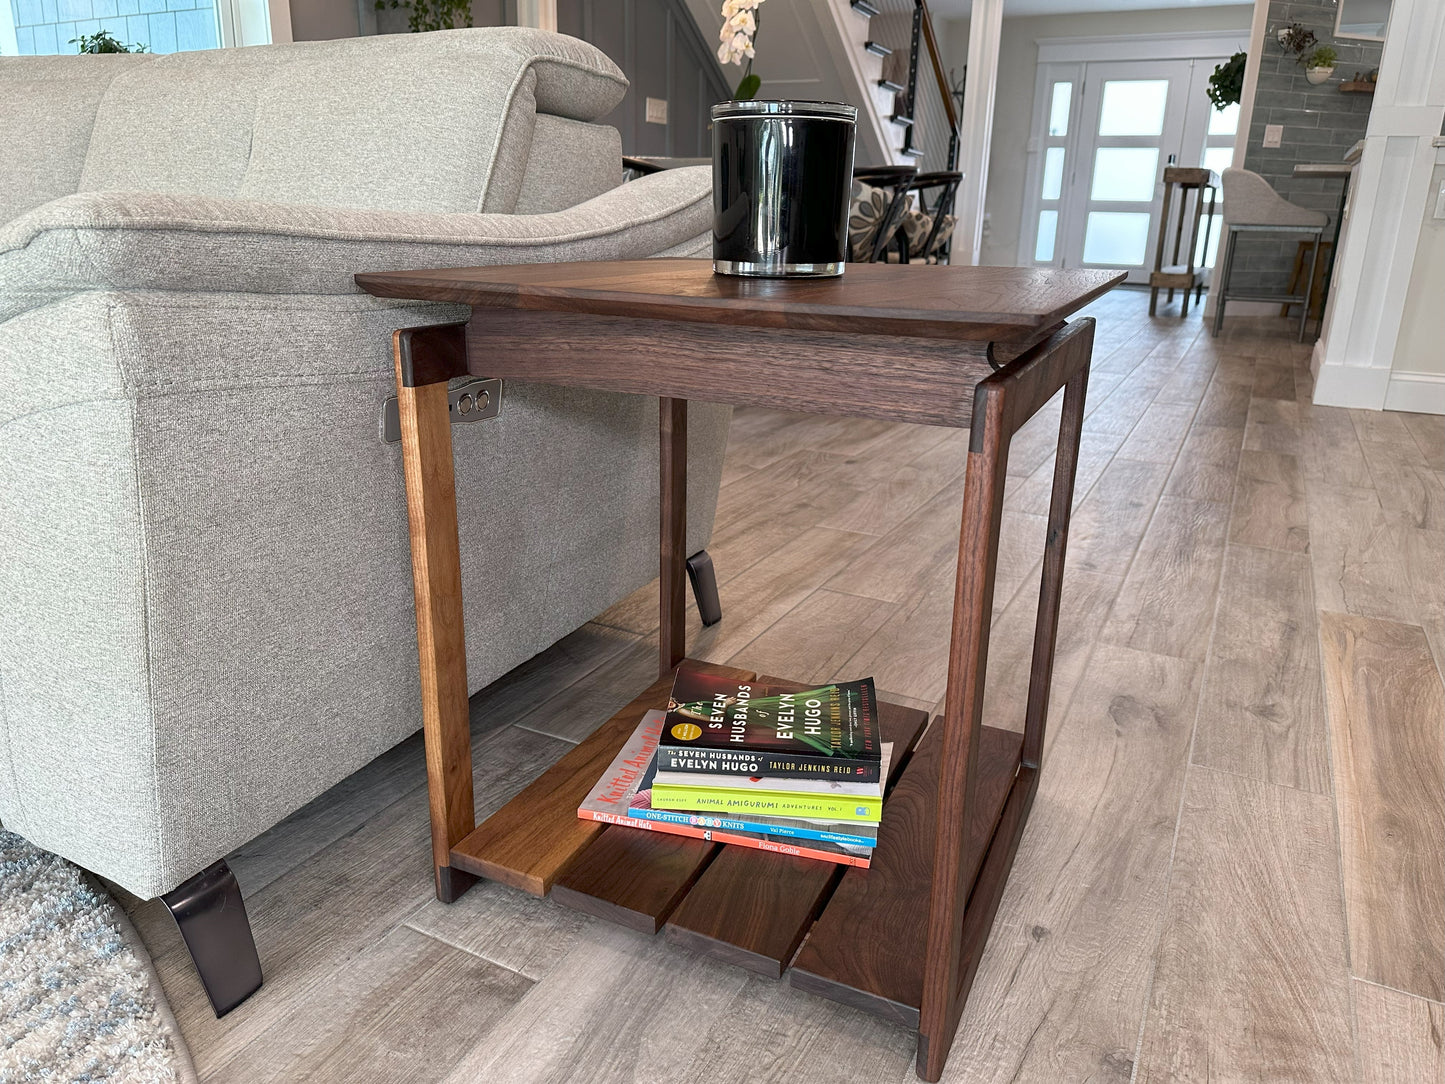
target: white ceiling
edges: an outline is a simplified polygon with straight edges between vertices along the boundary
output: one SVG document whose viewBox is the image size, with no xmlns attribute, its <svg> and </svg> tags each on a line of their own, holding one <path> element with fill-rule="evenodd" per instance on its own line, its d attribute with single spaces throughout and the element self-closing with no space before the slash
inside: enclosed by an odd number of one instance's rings
<svg viewBox="0 0 1445 1084">
<path fill-rule="evenodd" d="M 1233 5 L 1252 2 L 1249 0 L 1005 0 L 1004 10 L 1006 17 L 1048 15 L 1056 15 L 1167 9 L 1183 9 Z M 967 17 L 972 9 L 971 0 L 935 0 L 931 7 L 936 17 L 948 18 Z"/>
</svg>

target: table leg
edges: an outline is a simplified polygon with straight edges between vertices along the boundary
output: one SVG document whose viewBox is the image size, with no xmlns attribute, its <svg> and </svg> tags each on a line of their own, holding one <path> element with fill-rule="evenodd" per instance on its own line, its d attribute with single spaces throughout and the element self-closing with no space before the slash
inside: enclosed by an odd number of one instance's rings
<svg viewBox="0 0 1445 1084">
<path fill-rule="evenodd" d="M 659 579 L 659 670 L 662 675 L 670 673 L 685 656 L 686 628 L 685 575 L 686 553 L 687 400 L 662 397 L 659 401 L 659 536 L 660 540 Z"/>
<path fill-rule="evenodd" d="M 394 337 L 400 423 L 413 569 L 425 746 L 436 894 L 444 902 L 451 902 L 473 884 L 476 878 L 450 865 L 451 848 L 475 828 L 466 665 L 455 488 L 447 383 L 450 376 L 465 375 L 465 345 L 456 355 L 462 324 L 397 330 Z"/>
<path fill-rule="evenodd" d="M 1047 367 L 1007 367 L 978 385 L 970 438 L 943 725 L 933 877 L 919 1029 L 918 1073 L 927 1082 L 941 1076 L 1036 789 L 1044 738 L 1064 563 L 1093 337 L 1093 321 L 1081 320 L 1045 345 Z M 975 882 L 965 884 L 965 850 L 977 782 L 990 624 L 1009 445 L 1013 432 L 1057 389 L 1056 374 L 1066 374 L 1065 392 L 1040 589 L 1021 764 Z"/>
</svg>

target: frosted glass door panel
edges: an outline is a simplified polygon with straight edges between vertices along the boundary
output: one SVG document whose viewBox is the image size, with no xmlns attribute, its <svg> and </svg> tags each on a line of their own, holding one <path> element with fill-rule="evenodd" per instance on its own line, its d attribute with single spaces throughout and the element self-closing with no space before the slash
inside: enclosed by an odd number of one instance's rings
<svg viewBox="0 0 1445 1084">
<path fill-rule="evenodd" d="M 1040 213 L 1034 259 L 1039 262 L 1049 262 L 1054 260 L 1058 215 L 1057 210 L 1045 210 Z"/>
<path fill-rule="evenodd" d="M 1211 136 L 1234 136 L 1237 129 L 1241 105 L 1235 103 L 1223 109 L 1210 108 L 1207 134 Z"/>
<path fill-rule="evenodd" d="M 1043 174 L 1042 189 L 1042 199 L 1047 200 L 1056 200 L 1060 198 L 1062 186 L 1065 151 L 1064 147 L 1051 147 L 1046 150 Z"/>
<path fill-rule="evenodd" d="M 1050 108 L 1048 131 L 1050 137 L 1067 137 L 1072 99 L 1072 82 L 1061 81 L 1053 84 Z"/>
<path fill-rule="evenodd" d="M 1109 80 L 1104 83 L 1098 130 L 1099 136 L 1160 136 L 1163 132 L 1171 82 L 1166 79 L 1151 80 Z"/>
<path fill-rule="evenodd" d="M 1096 212 L 1089 212 L 1083 249 L 1083 262 L 1121 268 L 1142 266 L 1145 262 L 1151 225 L 1152 215 L 1147 212 Z"/>
<path fill-rule="evenodd" d="M 1096 152 L 1090 198 L 1095 201 L 1149 202 L 1153 199 L 1157 177 L 1159 148 L 1099 148 Z"/>
</svg>

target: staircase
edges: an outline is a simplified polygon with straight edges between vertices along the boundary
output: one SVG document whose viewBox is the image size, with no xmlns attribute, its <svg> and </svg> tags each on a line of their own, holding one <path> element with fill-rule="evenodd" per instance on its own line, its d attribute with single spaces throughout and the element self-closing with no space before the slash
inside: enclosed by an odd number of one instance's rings
<svg viewBox="0 0 1445 1084">
<path fill-rule="evenodd" d="M 873 113 L 886 124 L 884 138 L 890 164 L 912 164 L 922 171 L 955 170 L 958 153 L 958 107 L 946 79 L 926 0 L 845 0 L 830 0 L 847 43 L 856 52 L 856 68 Z"/>
</svg>

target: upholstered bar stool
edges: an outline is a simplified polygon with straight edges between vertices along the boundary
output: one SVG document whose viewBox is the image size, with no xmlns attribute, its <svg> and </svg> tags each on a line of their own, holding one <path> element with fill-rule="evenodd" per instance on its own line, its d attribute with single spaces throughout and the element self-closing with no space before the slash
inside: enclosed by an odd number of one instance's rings
<svg viewBox="0 0 1445 1084">
<path fill-rule="evenodd" d="M 1223 171 L 1222 177 L 1225 229 L 1225 248 L 1212 335 L 1217 336 L 1222 325 L 1227 299 L 1301 304 L 1299 342 L 1304 340 L 1313 286 L 1319 270 L 1322 235 L 1328 221 L 1327 213 L 1301 207 L 1282 198 L 1260 174 L 1245 169 L 1231 168 Z M 1309 275 L 1302 294 L 1269 294 L 1239 293 L 1230 291 L 1230 280 L 1238 236 L 1242 232 L 1308 234 L 1314 239 Z"/>
</svg>

